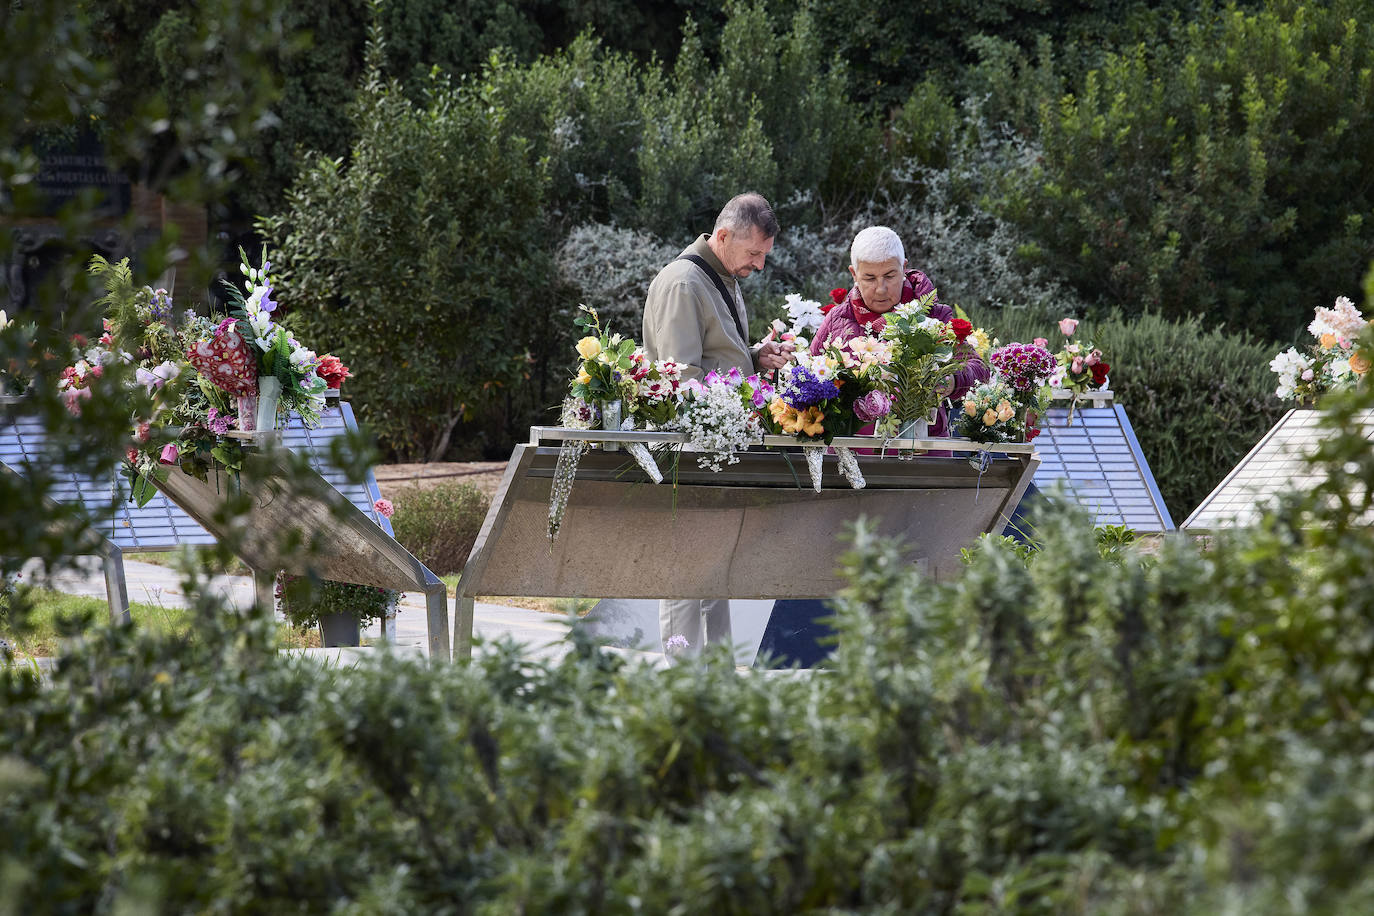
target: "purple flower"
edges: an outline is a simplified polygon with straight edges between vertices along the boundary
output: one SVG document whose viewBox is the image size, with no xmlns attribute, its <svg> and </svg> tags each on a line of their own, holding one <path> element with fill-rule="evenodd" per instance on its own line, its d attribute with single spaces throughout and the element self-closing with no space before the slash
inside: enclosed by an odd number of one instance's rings
<svg viewBox="0 0 1374 916">
<path fill-rule="evenodd" d="M 736 367 L 731 367 L 725 379 L 730 385 L 737 386 L 740 384 L 743 379 L 741 371 Z"/>
<path fill-rule="evenodd" d="M 725 380 L 721 377 L 717 371 L 713 369 L 705 375 L 702 380 L 702 384 L 707 386 L 724 383 Z"/>
<path fill-rule="evenodd" d="M 791 369 L 786 380 L 779 389 L 779 394 L 787 404 L 795 409 L 800 409 L 814 405 L 838 396 L 840 390 L 831 380 L 820 381 L 809 369 L 802 366 L 796 366 Z"/>
<path fill-rule="evenodd" d="M 231 418 L 227 415 L 220 415 L 216 407 L 210 407 L 207 417 L 207 426 L 213 432 L 219 435 L 225 435 L 228 431 Z"/>
<path fill-rule="evenodd" d="M 853 406 L 855 415 L 858 419 L 864 422 L 873 422 L 887 415 L 891 409 L 891 400 L 888 395 L 881 391 L 874 390 L 867 393 L 855 401 Z"/>
</svg>

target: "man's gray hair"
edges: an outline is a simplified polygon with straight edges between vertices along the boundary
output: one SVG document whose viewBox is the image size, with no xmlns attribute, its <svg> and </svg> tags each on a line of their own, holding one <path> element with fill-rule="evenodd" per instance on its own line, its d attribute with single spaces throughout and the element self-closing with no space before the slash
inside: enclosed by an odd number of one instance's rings
<svg viewBox="0 0 1374 916">
<path fill-rule="evenodd" d="M 851 266 L 857 268 L 859 261 L 876 264 L 896 258 L 900 267 L 904 263 L 905 257 L 903 245 L 898 235 L 890 228 L 883 226 L 874 226 L 861 230 L 855 237 L 851 247 Z"/>
<path fill-rule="evenodd" d="M 754 192 L 746 192 L 736 196 L 729 201 L 720 212 L 713 228 L 713 233 L 721 228 L 727 228 L 733 233 L 742 233 L 757 229 L 766 238 L 775 238 L 778 234 L 780 226 L 772 208 L 763 196 Z"/>
</svg>

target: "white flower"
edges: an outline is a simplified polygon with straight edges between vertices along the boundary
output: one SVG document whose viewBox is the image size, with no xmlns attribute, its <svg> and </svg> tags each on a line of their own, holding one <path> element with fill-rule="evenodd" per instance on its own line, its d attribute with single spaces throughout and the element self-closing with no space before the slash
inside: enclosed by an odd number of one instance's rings
<svg viewBox="0 0 1374 916">
<path fill-rule="evenodd" d="M 802 299 L 800 294 L 793 293 L 785 295 L 785 306 L 789 319 L 792 323 L 791 332 L 796 335 L 819 328 L 824 316 L 820 303 L 810 300 Z"/>
<path fill-rule="evenodd" d="M 300 369 L 313 368 L 318 362 L 317 356 L 315 352 L 303 347 L 297 346 L 290 354 L 289 361 L 294 368 Z"/>
<path fill-rule="evenodd" d="M 6 311 L 0 308 L 0 331 L 11 324 L 12 320 L 8 318 Z"/>
<path fill-rule="evenodd" d="M 1358 336 L 1367 323 L 1360 312 L 1347 297 L 1342 296 L 1337 298 L 1334 309 L 1319 307 L 1315 309 L 1315 317 L 1307 329 L 1318 339 L 1328 333 L 1340 338 L 1351 340 Z"/>
</svg>

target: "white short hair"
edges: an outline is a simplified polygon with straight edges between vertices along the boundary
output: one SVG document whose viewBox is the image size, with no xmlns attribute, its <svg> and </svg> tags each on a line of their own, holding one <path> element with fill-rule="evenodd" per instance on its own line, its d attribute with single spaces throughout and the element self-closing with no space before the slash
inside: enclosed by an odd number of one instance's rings
<svg viewBox="0 0 1374 916">
<path fill-rule="evenodd" d="M 903 245 L 898 235 L 890 228 L 883 226 L 874 226 L 862 230 L 855 236 L 851 248 L 851 266 L 857 268 L 859 261 L 877 264 L 896 258 L 900 266 L 905 263 L 905 257 Z"/>
</svg>

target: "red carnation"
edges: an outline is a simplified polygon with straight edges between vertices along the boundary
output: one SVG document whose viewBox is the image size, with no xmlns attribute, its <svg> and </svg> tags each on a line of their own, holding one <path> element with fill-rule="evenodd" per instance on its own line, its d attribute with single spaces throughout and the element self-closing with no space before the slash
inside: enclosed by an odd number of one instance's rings
<svg viewBox="0 0 1374 916">
<path fill-rule="evenodd" d="M 950 323 L 952 329 L 958 341 L 962 343 L 973 331 L 973 327 L 970 321 L 959 318 L 955 318 Z"/>
<path fill-rule="evenodd" d="M 352 372 L 334 355 L 325 355 L 319 358 L 319 363 L 316 369 L 316 374 L 326 381 L 328 388 L 335 390 L 340 390 L 343 380 L 352 376 Z"/>
<path fill-rule="evenodd" d="M 1093 382 L 1096 385 L 1102 385 L 1106 382 L 1110 367 L 1107 363 L 1100 361 L 1091 367 Z"/>
<path fill-rule="evenodd" d="M 839 304 L 843 302 L 847 296 L 848 290 L 841 288 L 836 288 L 831 290 L 831 297 L 834 304 Z"/>
<path fill-rule="evenodd" d="M 1040 429 L 1032 426 L 1027 428 L 1026 435 L 1026 442 L 1030 442 L 1041 433 Z"/>
</svg>

